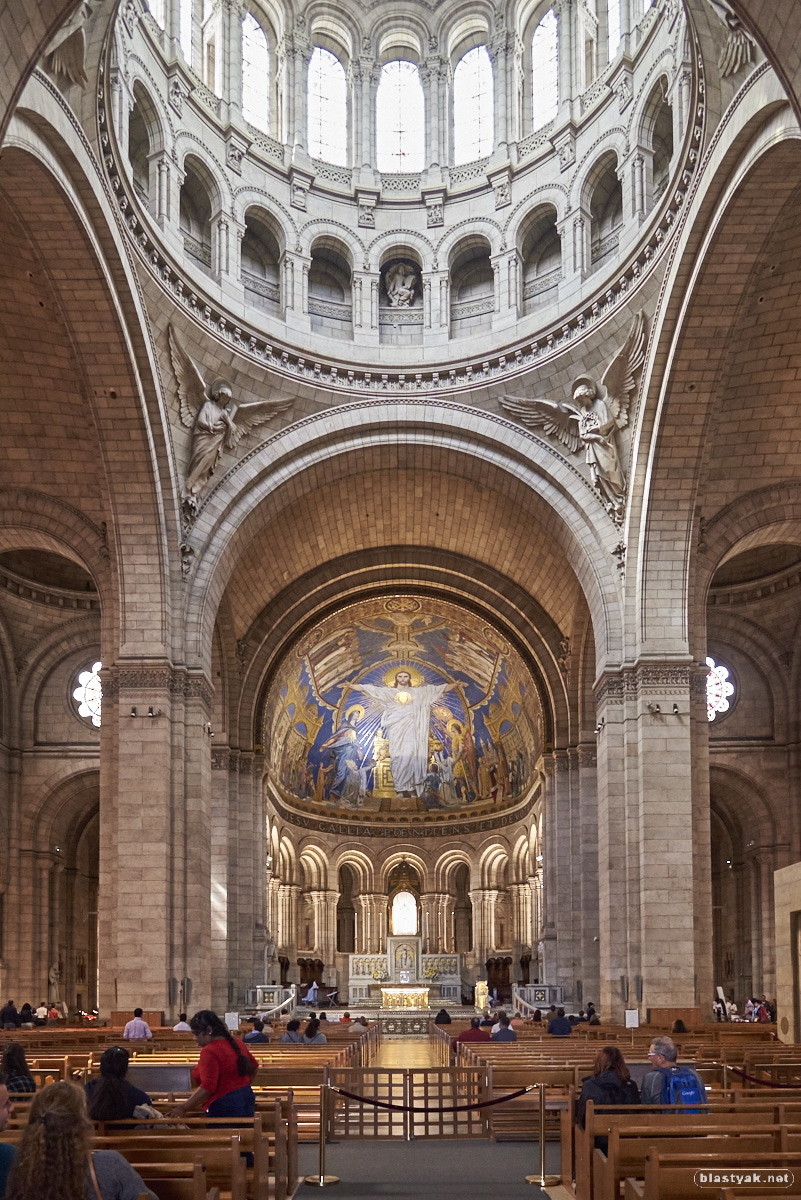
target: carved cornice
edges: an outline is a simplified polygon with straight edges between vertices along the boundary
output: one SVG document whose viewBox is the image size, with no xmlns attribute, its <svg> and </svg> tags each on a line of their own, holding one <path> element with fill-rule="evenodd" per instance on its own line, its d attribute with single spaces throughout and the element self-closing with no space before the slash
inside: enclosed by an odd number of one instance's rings
<svg viewBox="0 0 801 1200">
<path fill-rule="evenodd" d="M 165 691 L 172 697 L 180 697 L 185 700 L 198 699 L 208 708 L 212 707 L 213 689 L 205 676 L 188 672 L 183 668 L 174 668 L 168 664 L 127 664 L 104 668 L 102 674 L 103 696 L 108 697 L 117 695 L 122 691 Z"/>
<path fill-rule="evenodd" d="M 284 803 L 273 787 L 268 787 L 267 798 L 280 817 L 288 823 L 301 828 L 342 837 L 371 838 L 424 838 L 474 834 L 515 825 L 527 817 L 540 796 L 538 787 L 533 790 L 523 803 L 496 815 L 458 819 L 450 815 L 439 819 L 421 815 L 412 819 L 387 816 L 373 822 L 361 821 L 357 819 L 337 819 L 331 816 L 317 817 L 311 814 L 297 812 Z"/>
<path fill-rule="evenodd" d="M 595 689 L 596 704 L 621 704 L 629 700 L 634 700 L 643 695 L 654 695 L 661 696 L 687 693 L 695 687 L 698 669 L 695 663 L 679 663 L 667 661 L 662 663 L 645 663 L 638 666 L 604 674 Z M 700 679 L 705 679 L 706 669 Z"/>
</svg>

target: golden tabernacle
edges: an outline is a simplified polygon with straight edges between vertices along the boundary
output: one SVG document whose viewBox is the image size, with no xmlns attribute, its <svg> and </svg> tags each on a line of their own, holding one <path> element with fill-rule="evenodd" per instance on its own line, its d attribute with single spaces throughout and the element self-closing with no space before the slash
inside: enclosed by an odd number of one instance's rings
<svg viewBox="0 0 801 1200">
<path fill-rule="evenodd" d="M 429 987 L 396 986 L 381 987 L 382 999 L 382 1007 L 386 1009 L 409 1008 L 420 1009 L 429 1007 Z"/>
</svg>

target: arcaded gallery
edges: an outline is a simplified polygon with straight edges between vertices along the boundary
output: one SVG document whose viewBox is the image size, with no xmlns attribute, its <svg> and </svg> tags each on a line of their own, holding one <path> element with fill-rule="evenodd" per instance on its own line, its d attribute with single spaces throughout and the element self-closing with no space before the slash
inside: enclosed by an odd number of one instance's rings
<svg viewBox="0 0 801 1200">
<path fill-rule="evenodd" d="M 70 1029 L 86 1014 L 159 1013 L 170 1030 L 182 1012 L 303 1014 L 305 998 L 368 1015 L 386 1039 L 424 1036 L 441 1006 L 463 1021 L 493 1004 L 528 1019 L 553 1005 L 578 1016 L 591 1000 L 604 1026 L 715 1023 L 714 1009 L 765 997 L 780 1041 L 801 1042 L 801 230 L 801 9 L 790 0 L 276 0 L 6 0 L 0 9 L 2 469 L 0 495 L 0 1000 L 55 1005 Z"/>
</svg>

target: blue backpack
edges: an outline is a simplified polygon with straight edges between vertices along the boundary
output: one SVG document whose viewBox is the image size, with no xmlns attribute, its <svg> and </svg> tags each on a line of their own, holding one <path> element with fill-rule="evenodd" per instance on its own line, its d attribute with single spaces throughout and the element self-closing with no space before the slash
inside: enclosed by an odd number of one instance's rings
<svg viewBox="0 0 801 1200">
<path fill-rule="evenodd" d="M 691 1069 L 680 1066 L 674 1066 L 669 1068 L 662 1068 L 663 1079 L 661 1099 L 662 1103 L 681 1106 L 688 1111 L 697 1113 L 701 1111 L 698 1105 L 706 1105 L 707 1101 L 705 1088 Z"/>
</svg>

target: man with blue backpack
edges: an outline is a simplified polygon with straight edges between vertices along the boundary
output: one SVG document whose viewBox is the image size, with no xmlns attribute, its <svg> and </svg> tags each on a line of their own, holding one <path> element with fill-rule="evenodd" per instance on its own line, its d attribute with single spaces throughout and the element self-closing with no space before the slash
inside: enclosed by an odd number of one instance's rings
<svg viewBox="0 0 801 1200">
<path fill-rule="evenodd" d="M 677 1060 L 678 1055 L 677 1048 L 672 1039 L 666 1036 L 653 1039 L 648 1055 L 652 1069 L 644 1076 L 640 1090 L 640 1102 L 645 1105 L 678 1105 L 692 1112 L 701 1111 L 707 1100 L 705 1086 L 699 1075 L 691 1067 L 678 1065 Z"/>
</svg>

